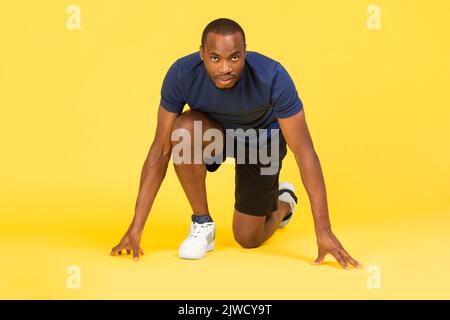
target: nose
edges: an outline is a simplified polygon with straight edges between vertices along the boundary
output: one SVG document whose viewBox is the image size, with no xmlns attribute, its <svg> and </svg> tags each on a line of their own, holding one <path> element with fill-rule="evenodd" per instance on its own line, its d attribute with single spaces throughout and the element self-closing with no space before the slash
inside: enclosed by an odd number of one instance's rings
<svg viewBox="0 0 450 320">
<path fill-rule="evenodd" d="M 219 66 L 219 72 L 222 74 L 227 74 L 231 72 L 232 71 L 231 64 L 227 61 L 223 60 Z"/>
</svg>

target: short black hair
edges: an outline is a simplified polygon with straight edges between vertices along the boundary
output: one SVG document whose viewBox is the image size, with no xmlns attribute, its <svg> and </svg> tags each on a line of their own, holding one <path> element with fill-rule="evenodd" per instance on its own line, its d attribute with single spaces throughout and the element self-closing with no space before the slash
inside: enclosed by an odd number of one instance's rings
<svg viewBox="0 0 450 320">
<path fill-rule="evenodd" d="M 201 43 L 202 47 L 204 48 L 205 43 L 207 35 L 210 32 L 222 35 L 228 35 L 233 34 L 239 32 L 242 34 L 243 42 L 244 40 L 244 45 L 246 44 L 244 31 L 238 23 L 230 19 L 224 18 L 220 18 L 210 22 L 205 28 L 202 34 Z"/>
</svg>

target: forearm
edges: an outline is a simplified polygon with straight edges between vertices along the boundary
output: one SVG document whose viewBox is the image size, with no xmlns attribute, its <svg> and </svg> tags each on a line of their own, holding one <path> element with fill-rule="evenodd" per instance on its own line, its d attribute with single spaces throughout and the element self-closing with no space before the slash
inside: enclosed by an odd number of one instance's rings
<svg viewBox="0 0 450 320">
<path fill-rule="evenodd" d="M 313 151 L 300 156 L 296 156 L 296 160 L 300 170 L 301 178 L 307 192 L 310 201 L 316 234 L 326 230 L 330 230 L 331 226 L 329 217 L 326 191 L 324 179 L 319 159 L 316 153 Z"/>
<path fill-rule="evenodd" d="M 136 201 L 134 218 L 130 228 L 135 228 L 139 231 L 142 231 L 152 206 L 157 193 L 165 176 L 170 158 L 170 149 L 153 144 L 151 148 L 148 156 L 143 166 L 141 174 L 138 196 Z"/>
</svg>

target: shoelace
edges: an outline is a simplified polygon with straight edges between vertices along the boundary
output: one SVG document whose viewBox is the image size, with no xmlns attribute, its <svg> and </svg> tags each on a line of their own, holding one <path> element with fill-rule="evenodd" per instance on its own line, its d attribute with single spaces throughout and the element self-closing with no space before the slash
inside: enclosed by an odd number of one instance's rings
<svg viewBox="0 0 450 320">
<path fill-rule="evenodd" d="M 207 231 L 209 225 L 203 224 L 193 223 L 193 226 L 189 235 L 190 240 L 191 239 L 196 238 L 202 234 L 203 233 Z"/>
</svg>

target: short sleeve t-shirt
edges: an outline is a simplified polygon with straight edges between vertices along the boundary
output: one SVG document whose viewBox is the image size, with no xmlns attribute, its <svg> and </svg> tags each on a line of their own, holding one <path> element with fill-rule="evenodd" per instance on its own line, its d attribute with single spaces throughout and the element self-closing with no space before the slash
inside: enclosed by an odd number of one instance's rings
<svg viewBox="0 0 450 320">
<path fill-rule="evenodd" d="M 217 122 L 225 129 L 279 129 L 277 119 L 289 117 L 301 111 L 303 106 L 291 77 L 280 63 L 270 58 L 256 52 L 246 51 L 245 65 L 241 77 L 234 87 L 226 90 L 222 90 L 216 87 L 208 75 L 198 52 L 193 53 L 179 59 L 171 66 L 166 75 L 162 85 L 160 105 L 168 111 L 180 114 L 187 103 L 191 110 L 202 112 Z"/>
</svg>

